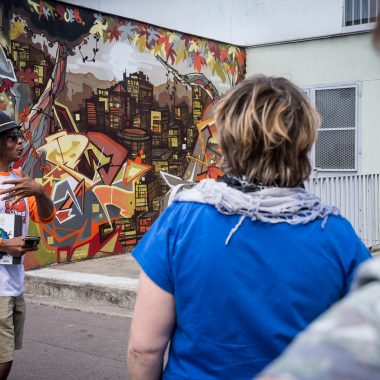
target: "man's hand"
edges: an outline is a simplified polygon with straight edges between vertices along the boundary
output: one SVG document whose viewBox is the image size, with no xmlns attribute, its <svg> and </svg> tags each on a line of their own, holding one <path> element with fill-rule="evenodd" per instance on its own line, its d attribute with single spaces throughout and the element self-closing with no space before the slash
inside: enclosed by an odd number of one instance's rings
<svg viewBox="0 0 380 380">
<path fill-rule="evenodd" d="M 39 250 L 38 249 L 38 247 L 33 248 L 25 246 L 25 239 L 24 241 L 25 236 L 21 236 L 17 237 L 8 239 L 2 239 L 2 241 L 0 247 L 0 251 L 1 251 L 5 252 L 11 256 L 15 257 L 19 257 L 24 255 L 26 252 Z"/>
<path fill-rule="evenodd" d="M 24 173 L 20 171 L 20 178 L 15 180 L 2 181 L 1 184 L 15 185 L 0 191 L 0 196 L 2 196 L 1 200 L 11 199 L 11 207 L 18 202 L 23 198 L 33 196 L 37 196 L 41 195 L 44 191 L 41 185 L 39 184 L 30 177 Z"/>
</svg>

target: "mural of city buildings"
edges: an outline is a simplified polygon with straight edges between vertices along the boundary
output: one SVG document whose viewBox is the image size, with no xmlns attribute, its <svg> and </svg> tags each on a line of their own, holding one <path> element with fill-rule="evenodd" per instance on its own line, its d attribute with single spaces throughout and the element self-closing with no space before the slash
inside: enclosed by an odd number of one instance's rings
<svg viewBox="0 0 380 380">
<path fill-rule="evenodd" d="M 26 268 L 33 268 L 50 264 L 130 252 L 162 212 L 165 195 L 173 184 L 220 177 L 220 150 L 217 143 L 217 130 L 212 116 L 215 104 L 220 97 L 245 76 L 245 50 L 239 47 L 159 28 L 137 21 L 104 14 L 52 1 L 5 0 L 0 5 L 0 110 L 6 112 L 22 125 L 26 138 L 23 157 L 16 165 L 43 185 L 55 203 L 57 215 L 53 223 L 41 226 L 33 224 L 30 232 L 42 236 L 41 250 L 26 257 Z"/>
</svg>

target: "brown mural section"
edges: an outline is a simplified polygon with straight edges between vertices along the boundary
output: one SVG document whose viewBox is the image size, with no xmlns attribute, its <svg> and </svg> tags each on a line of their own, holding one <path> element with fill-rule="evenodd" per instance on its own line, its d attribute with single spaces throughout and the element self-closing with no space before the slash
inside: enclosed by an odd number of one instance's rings
<svg viewBox="0 0 380 380">
<path fill-rule="evenodd" d="M 39 252 L 27 256 L 26 266 L 30 268 L 57 262 L 64 262 L 121 253 L 130 252 L 162 211 L 164 197 L 172 185 L 182 182 L 218 177 L 221 173 L 219 166 L 221 156 L 216 137 L 216 128 L 212 116 L 215 101 L 245 76 L 245 51 L 239 47 L 155 27 L 138 21 L 115 17 L 53 1 L 9 0 L 0 3 L 0 110 L 9 114 L 21 123 L 26 137 L 23 157 L 16 165 L 41 183 L 54 201 L 58 213 L 54 222 L 46 226 L 32 225 L 31 232 L 41 236 L 42 242 Z"/>
</svg>

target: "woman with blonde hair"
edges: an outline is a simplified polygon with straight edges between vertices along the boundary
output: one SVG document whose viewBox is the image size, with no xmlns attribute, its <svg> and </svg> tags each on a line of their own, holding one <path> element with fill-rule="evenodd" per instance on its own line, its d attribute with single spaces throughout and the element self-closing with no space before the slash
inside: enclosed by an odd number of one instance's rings
<svg viewBox="0 0 380 380">
<path fill-rule="evenodd" d="M 308 154 L 315 141 L 319 122 L 318 115 L 300 89 L 284 78 L 255 76 L 242 82 L 220 101 L 215 113 L 223 159 L 224 176 L 218 180 L 204 180 L 190 189 L 178 192 L 173 202 L 159 218 L 134 250 L 133 255 L 141 266 L 140 286 L 130 333 L 128 353 L 128 368 L 131 379 L 188 379 L 250 379 L 283 351 L 296 335 L 321 313 L 346 294 L 356 267 L 370 256 L 348 221 L 339 215 L 339 210 L 321 203 L 319 199 L 305 190 L 303 184 L 311 170 Z M 162 373 L 164 353 L 170 339 L 167 365 Z"/>
</svg>

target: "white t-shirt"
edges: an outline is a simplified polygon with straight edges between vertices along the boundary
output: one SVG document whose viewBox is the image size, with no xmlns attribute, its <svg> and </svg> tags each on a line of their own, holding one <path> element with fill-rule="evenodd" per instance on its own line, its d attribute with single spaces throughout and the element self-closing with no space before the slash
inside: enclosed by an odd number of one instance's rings
<svg viewBox="0 0 380 380">
<path fill-rule="evenodd" d="M 13 296 L 15 297 L 21 295 L 24 291 L 24 278 L 25 274 L 23 262 L 23 256 L 20 263 L 22 264 L 4 265 L 0 264 L 0 296 Z M 29 206 L 29 198 L 23 199 L 10 208 L 10 202 L 6 200 L 0 200 L 0 213 L 10 213 L 22 216 L 22 235 L 27 235 L 29 224 L 30 213 Z M 0 182 L 20 178 L 12 171 L 10 172 L 0 172 Z M 14 185 L 4 185 L 0 183 L 0 190 L 13 186 Z"/>
</svg>

